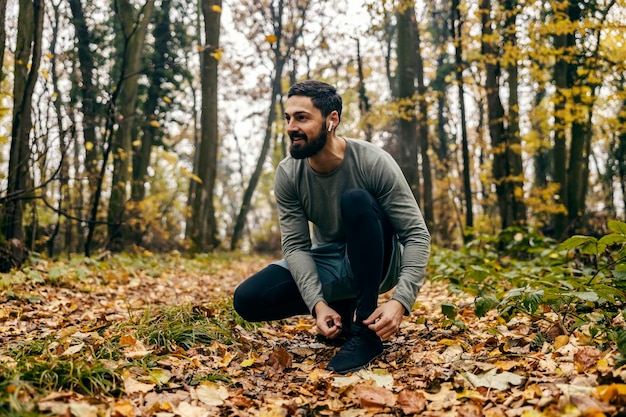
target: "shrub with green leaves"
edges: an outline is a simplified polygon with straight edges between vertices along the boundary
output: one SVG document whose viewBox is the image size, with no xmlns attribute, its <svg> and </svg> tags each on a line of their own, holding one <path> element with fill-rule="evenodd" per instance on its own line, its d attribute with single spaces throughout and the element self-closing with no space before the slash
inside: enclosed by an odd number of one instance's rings
<svg viewBox="0 0 626 417">
<path fill-rule="evenodd" d="M 498 237 L 480 237 L 459 251 L 436 249 L 431 260 L 432 276 L 434 280 L 448 280 L 451 290 L 464 292 L 474 296 L 474 312 L 480 318 L 494 309 L 505 322 L 520 314 L 528 316 L 535 320 L 558 325 L 563 333 L 568 334 L 576 330 L 585 331 L 601 348 L 607 343 L 616 343 L 622 356 L 626 358 L 626 333 L 612 325 L 618 314 L 626 316 L 624 305 L 626 301 L 626 223 L 614 220 L 608 222 L 609 233 L 599 238 L 579 235 L 574 236 L 559 244 L 541 237 L 535 233 L 518 228 L 503 231 Z M 448 305 L 442 307 L 448 320 L 452 315 Z"/>
</svg>

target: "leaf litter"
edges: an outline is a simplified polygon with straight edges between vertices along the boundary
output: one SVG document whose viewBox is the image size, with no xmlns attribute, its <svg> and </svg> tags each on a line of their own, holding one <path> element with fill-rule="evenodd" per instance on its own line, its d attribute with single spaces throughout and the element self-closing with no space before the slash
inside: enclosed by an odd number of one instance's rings
<svg viewBox="0 0 626 417">
<path fill-rule="evenodd" d="M 100 263 L 88 260 L 64 262 L 38 261 L 33 270 L 0 277 L 13 284 L 0 286 L 0 370 L 13 379 L 0 376 L 0 388 L 4 390 L 0 410 L 20 415 L 17 410 L 43 414 L 82 417 L 110 415 L 116 417 L 153 416 L 165 417 L 224 416 L 387 416 L 410 415 L 437 416 L 626 416 L 626 369 L 616 367 L 614 349 L 599 350 L 578 333 L 557 336 L 534 347 L 534 324 L 522 316 L 505 323 L 494 314 L 478 319 L 472 314 L 472 298 L 450 293 L 443 283 L 427 282 L 420 293 L 414 311 L 406 317 L 397 336 L 386 343 L 385 354 L 366 369 L 343 376 L 325 370 L 325 365 L 337 349 L 318 342 L 311 317 L 300 316 L 277 322 L 252 325 L 237 318 L 228 302 L 237 284 L 268 263 L 264 258 L 240 256 L 193 260 L 168 255 L 167 260 L 153 254 L 146 259 L 111 258 Z M 29 386 L 16 370 L 23 359 L 16 348 L 42 343 L 42 350 L 28 359 L 34 362 L 100 364 L 111 372 L 102 385 L 85 386 L 85 382 L 68 383 L 57 389 Z M 451 301 L 462 308 L 457 314 L 467 328 L 447 325 L 440 306 Z M 210 320 L 215 321 L 210 328 L 202 327 Z M 193 316 L 189 326 L 180 324 Z M 189 306 L 186 316 L 181 312 L 184 306 Z M 45 271 L 54 271 L 52 279 Z M 95 354 L 106 350 L 109 355 Z"/>
</svg>

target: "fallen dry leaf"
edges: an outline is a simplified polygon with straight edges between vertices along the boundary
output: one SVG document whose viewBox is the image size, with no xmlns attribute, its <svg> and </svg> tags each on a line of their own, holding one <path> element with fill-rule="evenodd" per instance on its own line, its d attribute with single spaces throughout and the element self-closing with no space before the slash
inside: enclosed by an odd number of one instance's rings
<svg viewBox="0 0 626 417">
<path fill-rule="evenodd" d="M 71 402 L 69 405 L 69 409 L 73 417 L 98 417 L 99 412 L 97 407 L 86 402 L 80 401 L 82 402 Z"/>
<path fill-rule="evenodd" d="M 457 394 L 451 387 L 453 386 L 449 383 L 445 383 L 441 385 L 441 389 L 437 393 L 433 394 L 426 392 L 424 394 L 429 403 L 427 405 L 428 409 L 435 411 L 446 409 L 451 407 L 459 403 L 457 398 Z"/>
<path fill-rule="evenodd" d="M 495 368 L 479 375 L 475 375 L 469 372 L 463 373 L 463 376 L 467 378 L 474 387 L 482 387 L 500 390 L 504 390 L 508 389 L 510 385 L 519 385 L 523 381 L 523 377 L 513 373 L 505 371 L 498 374 L 498 370 Z"/>
<path fill-rule="evenodd" d="M 84 343 L 79 343 L 79 344 L 71 346 L 64 351 L 61 355 L 62 356 L 70 356 L 80 352 L 85 345 Z"/>
<path fill-rule="evenodd" d="M 269 357 L 267 363 L 275 372 L 282 373 L 286 369 L 291 368 L 292 364 L 292 355 L 283 348 L 279 347 L 275 347 Z"/>
<path fill-rule="evenodd" d="M 130 401 L 126 400 L 121 400 L 123 401 L 118 401 L 114 404 L 112 412 L 112 417 L 135 417 L 135 407 Z"/>
<path fill-rule="evenodd" d="M 128 375 L 124 380 L 124 389 L 127 394 L 140 393 L 146 393 L 153 390 L 156 384 L 149 384 L 140 382 L 133 378 Z"/>
<path fill-rule="evenodd" d="M 421 413 L 425 409 L 426 405 L 426 396 L 422 392 L 405 389 L 398 394 L 397 402 L 397 406 L 401 408 L 404 414 L 408 415 Z"/>
<path fill-rule="evenodd" d="M 585 346 L 579 350 L 574 354 L 574 358 L 578 371 L 582 372 L 586 371 L 593 366 L 595 366 L 599 359 L 603 355 L 601 351 L 593 347 Z"/>
<path fill-rule="evenodd" d="M 463 404 L 459 407 L 457 412 L 458 417 L 480 417 L 484 416 L 484 413 L 482 405 L 475 402 L 469 402 Z"/>
<path fill-rule="evenodd" d="M 219 406 L 223 405 L 225 401 L 229 396 L 228 390 L 224 387 L 214 382 L 208 381 L 203 381 L 195 390 L 195 394 L 198 399 L 203 403 L 210 406 Z"/>
<path fill-rule="evenodd" d="M 360 402 L 361 407 L 366 408 L 378 408 L 393 407 L 396 402 L 395 395 L 385 388 L 363 385 L 357 385 L 355 388 L 355 393 Z"/>
<path fill-rule="evenodd" d="M 195 406 L 187 402 L 181 402 L 178 406 L 174 408 L 175 414 L 182 417 L 209 417 L 210 415 L 209 410 L 203 407 Z"/>
</svg>

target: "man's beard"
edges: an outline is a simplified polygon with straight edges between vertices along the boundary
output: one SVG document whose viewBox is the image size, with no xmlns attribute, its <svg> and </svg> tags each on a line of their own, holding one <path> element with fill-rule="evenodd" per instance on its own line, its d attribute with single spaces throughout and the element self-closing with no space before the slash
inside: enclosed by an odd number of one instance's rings
<svg viewBox="0 0 626 417">
<path fill-rule="evenodd" d="M 295 139 L 300 139 L 304 142 L 292 142 L 290 146 L 290 153 L 293 158 L 298 159 L 302 159 L 314 156 L 323 149 L 327 141 L 327 132 L 326 132 L 325 123 L 317 136 L 313 138 L 309 138 L 304 134 L 291 134 L 290 137 L 292 141 Z"/>
</svg>

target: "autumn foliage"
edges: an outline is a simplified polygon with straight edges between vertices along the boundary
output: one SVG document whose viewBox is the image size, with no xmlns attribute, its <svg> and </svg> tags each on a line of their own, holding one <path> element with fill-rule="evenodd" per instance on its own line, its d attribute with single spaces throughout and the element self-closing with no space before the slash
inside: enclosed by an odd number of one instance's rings
<svg viewBox="0 0 626 417">
<path fill-rule="evenodd" d="M 35 259 L 22 270 L 0 275 L 0 411 L 5 415 L 140 416 L 282 416 L 295 415 L 358 416 L 382 415 L 537 416 L 617 416 L 626 411 L 626 333 L 624 329 L 624 262 L 625 223 L 610 222 L 608 234 L 602 237 L 577 236 L 559 246 L 538 234 L 518 229 L 496 237 L 485 237 L 455 253 L 437 247 L 429 265 L 429 278 L 397 336 L 386 342 L 385 354 L 367 369 L 343 376 L 324 370 L 336 348 L 318 341 L 311 317 L 301 316 L 279 322 L 253 325 L 242 320 L 232 309 L 230 297 L 235 286 L 270 260 L 233 253 L 188 258 L 175 254 L 118 255 L 53 262 Z"/>
</svg>

